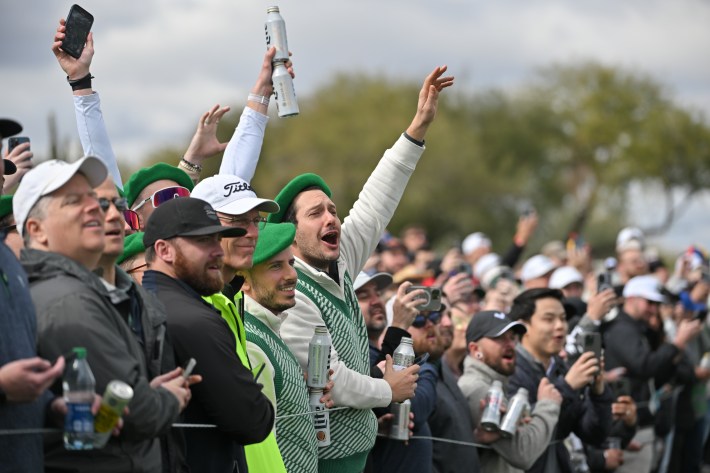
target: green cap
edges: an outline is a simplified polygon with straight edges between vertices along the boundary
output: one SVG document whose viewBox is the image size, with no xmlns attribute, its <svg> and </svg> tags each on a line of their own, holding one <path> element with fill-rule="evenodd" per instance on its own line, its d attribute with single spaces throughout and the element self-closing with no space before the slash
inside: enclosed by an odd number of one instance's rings
<svg viewBox="0 0 710 473">
<path fill-rule="evenodd" d="M 278 194 L 275 199 L 280 208 L 279 212 L 271 213 L 268 217 L 269 223 L 281 223 L 296 196 L 305 189 L 311 187 L 319 187 L 328 197 L 332 196 L 331 190 L 320 176 L 312 173 L 307 173 L 298 176 L 291 180 Z"/>
<path fill-rule="evenodd" d="M 119 265 L 126 260 L 135 256 L 141 253 L 145 252 L 146 248 L 143 242 L 144 232 L 137 232 L 127 236 L 124 240 L 124 250 L 120 257 L 118 258 L 117 263 Z"/>
<path fill-rule="evenodd" d="M 287 248 L 293 243 L 295 235 L 296 229 L 295 225 L 291 223 L 267 223 L 260 226 L 259 235 L 253 257 L 253 266 L 269 260 L 273 257 Z"/>
<path fill-rule="evenodd" d="M 4 195 L 0 197 L 0 218 L 2 218 L 12 213 L 13 213 L 13 195 Z"/>
<path fill-rule="evenodd" d="M 179 185 L 192 191 L 194 187 L 194 183 L 188 174 L 178 168 L 165 163 L 159 163 L 150 167 L 144 168 L 133 174 L 126 183 L 124 187 L 124 194 L 128 201 L 128 204 L 131 208 L 143 189 L 152 183 L 161 180 L 170 180 L 174 181 Z"/>
</svg>

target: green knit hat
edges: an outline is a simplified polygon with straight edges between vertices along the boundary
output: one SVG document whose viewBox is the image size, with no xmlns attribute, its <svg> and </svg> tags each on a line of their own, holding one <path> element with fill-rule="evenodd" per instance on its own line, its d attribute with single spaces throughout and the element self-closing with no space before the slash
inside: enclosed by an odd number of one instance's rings
<svg viewBox="0 0 710 473">
<path fill-rule="evenodd" d="M 291 223 L 268 223 L 260 226 L 259 234 L 253 257 L 253 267 L 270 259 L 290 246 L 293 242 L 295 237 L 296 227 Z"/>
<path fill-rule="evenodd" d="M 332 195 L 331 191 L 323 179 L 318 175 L 311 173 L 307 173 L 298 176 L 291 180 L 278 194 L 274 200 L 281 206 L 279 212 L 271 213 L 268 217 L 269 223 L 281 223 L 295 198 L 300 193 L 306 188 L 314 186 L 320 188 L 330 198 Z"/>
<path fill-rule="evenodd" d="M 124 240 L 124 251 L 118 259 L 116 264 L 120 264 L 126 260 L 146 251 L 145 245 L 143 244 L 143 240 L 144 232 L 137 232 L 127 236 Z"/>
<path fill-rule="evenodd" d="M 13 195 L 4 195 L 0 197 L 0 218 L 2 218 L 12 213 L 13 213 Z"/>
<path fill-rule="evenodd" d="M 124 194 L 128 201 L 128 205 L 132 207 L 142 190 L 150 184 L 159 180 L 170 180 L 174 181 L 179 185 L 192 191 L 194 187 L 194 183 L 188 174 L 178 168 L 165 163 L 159 163 L 149 167 L 141 169 L 131 176 L 124 186 Z"/>
</svg>

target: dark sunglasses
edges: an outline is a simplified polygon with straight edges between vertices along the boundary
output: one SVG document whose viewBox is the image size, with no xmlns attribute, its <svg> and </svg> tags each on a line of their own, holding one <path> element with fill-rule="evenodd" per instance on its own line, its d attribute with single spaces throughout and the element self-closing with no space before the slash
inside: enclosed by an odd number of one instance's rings
<svg viewBox="0 0 710 473">
<path fill-rule="evenodd" d="M 174 186 L 158 190 L 149 197 L 142 201 L 131 210 L 137 210 L 148 202 L 150 201 L 155 209 L 157 208 L 163 203 L 175 198 L 184 197 L 190 197 L 190 190 L 184 187 L 178 186 Z"/>
<path fill-rule="evenodd" d="M 138 231 L 140 230 L 140 223 L 138 214 L 134 210 L 127 209 L 122 212 L 125 220 L 130 228 L 133 230 Z"/>
<path fill-rule="evenodd" d="M 422 314 L 417 315 L 411 325 L 416 328 L 421 328 L 425 326 L 428 319 L 431 323 L 435 325 L 439 323 L 441 319 L 441 311 L 435 312 L 430 312 L 426 315 Z"/>
<path fill-rule="evenodd" d="M 17 231 L 16 227 L 17 225 L 15 224 L 0 228 L 0 232 L 7 234 L 14 231 Z"/>
<path fill-rule="evenodd" d="M 119 212 L 123 212 L 128 209 L 128 204 L 126 199 L 122 197 L 116 197 L 111 199 L 102 197 L 98 198 L 98 200 L 100 207 L 103 212 L 107 212 L 109 209 L 111 204 L 113 204 Z"/>
</svg>

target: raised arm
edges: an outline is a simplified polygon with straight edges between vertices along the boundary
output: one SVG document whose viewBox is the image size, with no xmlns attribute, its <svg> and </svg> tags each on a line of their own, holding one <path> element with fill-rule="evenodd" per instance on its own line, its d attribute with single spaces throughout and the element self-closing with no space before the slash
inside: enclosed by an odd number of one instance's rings
<svg viewBox="0 0 710 473">
<path fill-rule="evenodd" d="M 93 33 L 89 33 L 86 45 L 80 57 L 76 59 L 64 52 L 61 48 L 61 43 L 65 36 L 65 20 L 60 18 L 60 23 L 55 34 L 54 41 L 51 48 L 60 66 L 65 73 L 73 91 L 75 112 L 79 136 L 84 154 L 96 156 L 106 165 L 115 183 L 121 190 L 123 186 L 115 155 L 110 142 L 100 106 L 100 99 L 98 94 L 92 90 L 90 68 L 94 52 L 94 46 Z"/>
<path fill-rule="evenodd" d="M 272 72 L 272 60 L 275 54 L 275 48 L 271 47 L 265 54 L 256 82 L 250 91 L 247 103 L 234 134 L 227 146 L 225 151 L 219 173 L 237 175 L 250 182 L 255 173 L 264 137 L 265 129 L 269 119 L 267 115 L 269 101 L 273 91 L 271 78 Z M 292 65 L 289 60 L 287 65 L 290 75 L 295 78 Z"/>
</svg>

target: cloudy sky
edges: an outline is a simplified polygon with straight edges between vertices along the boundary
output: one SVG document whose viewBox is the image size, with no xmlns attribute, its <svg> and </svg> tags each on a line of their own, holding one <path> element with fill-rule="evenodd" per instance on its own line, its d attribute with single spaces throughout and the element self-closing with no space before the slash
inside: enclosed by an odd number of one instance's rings
<svg viewBox="0 0 710 473">
<path fill-rule="evenodd" d="M 710 0 L 640 0 L 614 1 L 512 0 L 500 2 L 473 0 L 405 1 L 401 0 L 344 2 L 317 0 L 278 3 L 285 19 L 297 77 L 295 84 L 299 94 L 309 94 L 336 72 L 354 70 L 420 81 L 435 65 L 446 64 L 457 79 L 456 87 L 473 91 L 496 87 L 512 89 L 526 80 L 537 67 L 556 62 L 591 59 L 649 74 L 664 84 L 680 103 L 701 110 L 710 118 Z M 162 145 L 183 145 L 200 114 L 214 104 L 242 104 L 257 75 L 265 47 L 263 30 L 267 7 L 273 1 L 219 0 L 148 0 L 115 2 L 84 0 L 80 4 L 95 16 L 96 55 L 92 67 L 95 89 L 102 94 L 103 110 L 118 158 L 134 162 Z M 2 100 L 0 115 L 21 120 L 38 158 L 48 155 L 47 115 L 54 113 L 58 119 L 60 137 L 75 137 L 71 91 L 49 47 L 59 18 L 66 15 L 72 3 L 53 0 L 3 1 L 0 34 Z M 699 223 L 701 210 L 709 208 L 710 197 L 700 197 L 662 242 L 680 249 L 679 236 L 707 239 L 710 224 Z"/>
</svg>

